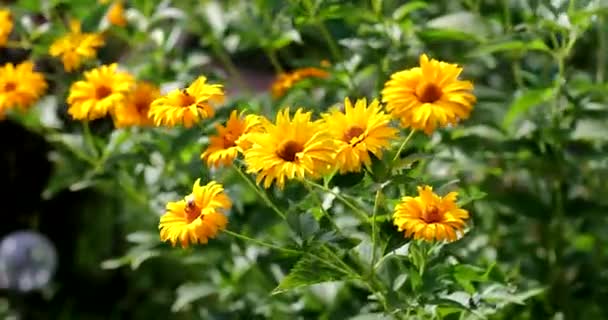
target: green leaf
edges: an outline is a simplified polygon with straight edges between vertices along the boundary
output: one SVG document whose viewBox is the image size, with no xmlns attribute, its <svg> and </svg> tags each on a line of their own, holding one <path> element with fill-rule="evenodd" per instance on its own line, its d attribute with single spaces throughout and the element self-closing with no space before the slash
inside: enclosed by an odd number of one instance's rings
<svg viewBox="0 0 608 320">
<path fill-rule="evenodd" d="M 489 276 L 493 269 L 495 265 L 493 264 L 489 266 L 487 270 L 473 265 L 460 264 L 453 267 L 453 277 L 466 291 L 473 294 L 476 290 L 472 283 L 473 282 L 485 282 L 489 280 Z"/>
<path fill-rule="evenodd" d="M 394 11 L 393 15 L 393 19 L 400 21 L 403 19 L 412 12 L 421 9 L 426 8 L 428 4 L 424 2 L 420 1 L 411 1 L 401 6 Z"/>
<path fill-rule="evenodd" d="M 482 18 L 478 15 L 464 11 L 459 12 L 452 13 L 430 20 L 427 24 L 427 28 L 436 30 L 435 31 L 434 37 L 444 37 L 456 40 L 479 40 L 485 38 L 487 28 Z"/>
<path fill-rule="evenodd" d="M 574 131 L 571 134 L 571 138 L 574 140 L 599 141 L 604 141 L 608 140 L 608 127 L 606 124 L 606 119 L 579 119 L 576 123 Z"/>
<path fill-rule="evenodd" d="M 301 213 L 290 211 L 287 217 L 287 222 L 290 228 L 298 238 L 299 240 L 304 241 L 311 239 L 314 234 L 319 230 L 319 224 L 313 215 L 309 212 Z"/>
<path fill-rule="evenodd" d="M 186 283 L 177 288 L 177 297 L 171 308 L 172 311 L 175 312 L 182 310 L 193 302 L 199 299 L 203 298 L 212 294 L 216 292 L 216 288 L 210 284 L 204 283 Z"/>
<path fill-rule="evenodd" d="M 552 86 L 551 88 L 537 89 L 529 90 L 525 92 L 515 99 L 515 100 L 511 105 L 503 121 L 503 128 L 509 128 L 514 121 L 530 109 L 543 103 L 548 101 L 554 97 L 555 93 L 555 89 Z"/>
<path fill-rule="evenodd" d="M 535 40 L 528 42 L 518 40 L 514 40 L 496 43 L 489 44 L 485 44 L 481 45 L 474 50 L 469 54 L 470 57 L 481 56 L 493 53 L 500 52 L 521 51 L 519 52 L 534 51 L 539 51 L 546 52 L 550 53 L 551 51 L 542 40 L 536 38 Z"/>
<path fill-rule="evenodd" d="M 353 278 L 352 274 L 343 269 L 340 265 L 341 262 L 334 256 L 321 248 L 317 248 L 312 251 L 305 254 L 294 266 L 289 273 L 272 292 L 272 294 L 279 294 L 296 288 L 325 282 L 346 280 Z"/>
</svg>

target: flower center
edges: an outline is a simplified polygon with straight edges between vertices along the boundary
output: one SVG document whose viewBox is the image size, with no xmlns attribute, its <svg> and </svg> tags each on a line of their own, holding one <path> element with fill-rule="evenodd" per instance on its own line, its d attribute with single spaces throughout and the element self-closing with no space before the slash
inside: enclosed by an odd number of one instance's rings
<svg viewBox="0 0 608 320">
<path fill-rule="evenodd" d="M 135 104 L 135 106 L 137 110 L 138 113 L 142 115 L 147 115 L 149 108 L 149 106 L 150 104 L 144 101 L 137 101 Z"/>
<path fill-rule="evenodd" d="M 436 206 L 432 205 L 428 207 L 427 207 L 422 216 L 422 220 L 429 224 L 432 223 L 436 223 L 442 221 L 443 215 L 441 211 L 436 207 Z"/>
<path fill-rule="evenodd" d="M 180 103 L 182 107 L 187 107 L 195 103 L 196 101 L 196 100 L 193 96 L 188 93 L 186 89 L 183 89 L 181 92 L 180 99 L 181 99 Z"/>
<path fill-rule="evenodd" d="M 365 130 L 357 126 L 352 126 L 344 133 L 343 140 L 347 142 L 349 142 L 354 138 L 358 137 L 365 132 Z"/>
<path fill-rule="evenodd" d="M 426 103 L 432 103 L 440 99 L 443 93 L 440 87 L 432 83 L 424 82 L 417 86 L 415 94 L 421 102 Z"/>
<path fill-rule="evenodd" d="M 223 136 L 223 145 L 224 149 L 227 149 L 236 146 L 236 138 L 231 132 L 227 133 Z"/>
<path fill-rule="evenodd" d="M 190 223 L 200 216 L 201 210 L 201 208 L 199 208 L 194 200 L 194 196 L 191 194 L 192 195 L 188 195 L 185 199 L 186 203 L 185 210 L 187 222 Z"/>
<path fill-rule="evenodd" d="M 12 91 L 16 89 L 17 87 L 16 83 L 12 82 L 8 82 L 6 83 L 5 83 L 4 87 L 4 91 Z"/>
<path fill-rule="evenodd" d="M 296 159 L 296 155 L 297 153 L 302 151 L 303 147 L 298 143 L 294 141 L 290 140 L 289 140 L 285 142 L 278 148 L 277 155 L 282 159 L 289 162 L 294 162 Z"/>
<path fill-rule="evenodd" d="M 104 85 L 102 85 L 96 88 L 96 98 L 98 99 L 102 99 L 110 95 L 112 92 L 111 88 L 108 87 Z"/>
</svg>

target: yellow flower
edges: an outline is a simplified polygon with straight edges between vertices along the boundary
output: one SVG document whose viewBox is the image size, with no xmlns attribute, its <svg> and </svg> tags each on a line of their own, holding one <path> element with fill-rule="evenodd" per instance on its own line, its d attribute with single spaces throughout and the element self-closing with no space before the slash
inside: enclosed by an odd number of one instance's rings
<svg viewBox="0 0 608 320">
<path fill-rule="evenodd" d="M 327 71 L 317 68 L 310 67 L 306 68 L 297 69 L 289 73 L 281 73 L 273 83 L 271 87 L 271 91 L 273 98 L 277 99 L 285 95 L 286 92 L 290 89 L 297 83 L 302 80 L 313 77 L 320 78 L 326 78 L 330 75 Z"/>
<path fill-rule="evenodd" d="M 315 178 L 328 171 L 334 163 L 335 144 L 325 129 L 323 123 L 319 121 L 311 121 L 311 113 L 298 109 L 291 120 L 288 107 L 277 114 L 276 125 L 264 119 L 263 124 L 264 133 L 251 133 L 248 139 L 252 144 L 251 148 L 245 151 L 245 159 L 248 173 L 257 173 L 257 184 L 264 180 L 264 187 L 269 188 L 275 179 L 278 186 L 282 189 L 286 179 L 302 179 L 308 176 Z"/>
<path fill-rule="evenodd" d="M 13 28 L 13 23 L 10 10 L 6 9 L 0 9 L 0 47 L 1 47 L 5 46 L 8 40 L 10 34 Z"/>
<path fill-rule="evenodd" d="M 210 137 L 210 144 L 206 151 L 201 154 L 201 159 L 206 160 L 209 167 L 218 167 L 221 165 L 227 166 L 231 164 L 238 155 L 251 146 L 247 139 L 251 132 L 260 132 L 260 121 L 258 116 L 254 115 L 248 115 L 245 117 L 239 116 L 237 111 L 233 110 L 227 122 L 225 127 L 219 124 L 215 125 L 218 134 Z"/>
<path fill-rule="evenodd" d="M 151 83 L 143 81 L 138 81 L 132 91 L 126 98 L 126 103 L 121 106 L 114 109 L 113 112 L 115 126 L 119 128 L 129 126 L 150 126 L 153 124 L 152 120 L 148 115 L 150 105 L 154 100 L 160 96 L 160 91 L 158 87 Z"/>
<path fill-rule="evenodd" d="M 199 243 L 206 244 L 209 238 L 214 238 L 220 230 L 223 230 L 227 224 L 227 218 L 222 212 L 231 208 L 231 202 L 228 196 L 224 192 L 223 186 L 214 181 L 209 182 L 206 186 L 200 186 L 200 179 L 197 179 L 193 186 L 192 193 L 187 196 L 182 200 L 175 202 L 169 202 L 166 207 L 166 212 L 160 219 L 159 227 L 161 242 L 170 241 L 174 247 L 178 242 L 183 248 L 188 247 L 190 243 Z"/>
<path fill-rule="evenodd" d="M 49 49 L 50 56 L 61 57 L 64 68 L 67 72 L 73 71 L 80 67 L 83 59 L 91 59 L 95 57 L 98 48 L 104 45 L 103 37 L 97 33 L 82 33 L 80 23 L 79 21 L 74 20 L 70 22 L 70 32 L 54 41 Z"/>
<path fill-rule="evenodd" d="M 395 211 L 393 215 L 394 225 L 397 226 L 399 231 L 405 231 L 405 237 L 412 237 L 415 239 L 423 239 L 427 241 L 455 241 L 460 237 L 465 226 L 464 220 L 468 218 L 469 214 L 466 210 L 459 208 L 455 202 L 458 194 L 455 192 L 450 192 L 446 196 L 441 197 L 435 194 L 430 186 L 418 186 L 419 197 L 411 197 L 407 196 L 402 198 L 400 203 L 395 207 Z"/>
<path fill-rule="evenodd" d="M 2 118 L 6 110 L 13 108 L 18 108 L 22 110 L 26 109 L 39 99 L 47 88 L 47 84 L 42 73 L 34 72 L 34 63 L 29 60 L 17 65 L 10 63 L 6 64 L 0 68 L 0 118 Z"/>
<path fill-rule="evenodd" d="M 467 119 L 477 98 L 472 94 L 473 84 L 469 81 L 462 81 L 457 79 L 463 69 L 457 65 L 430 59 L 424 53 L 420 58 L 420 66 L 407 70 L 400 71 L 393 74 L 390 80 L 386 82 L 382 92 L 383 100 L 387 105 L 387 110 L 392 113 L 395 117 L 400 118 L 402 126 L 424 131 L 426 134 L 430 134 L 438 127 L 444 127 L 449 124 L 454 125 L 462 119 Z"/>
<path fill-rule="evenodd" d="M 116 70 L 118 66 L 115 63 L 110 65 L 104 65 L 94 69 L 84 72 L 85 80 L 77 81 L 71 85 L 67 102 L 69 105 L 68 113 L 76 120 L 93 120 L 103 117 L 114 108 L 122 108 L 126 102 L 126 98 L 134 84 L 134 79 L 130 74 Z"/>
<path fill-rule="evenodd" d="M 159 97 L 152 103 L 149 114 L 157 126 L 165 125 L 170 127 L 182 124 L 187 128 L 189 128 L 201 119 L 212 117 L 215 112 L 212 104 L 223 103 L 225 96 L 221 85 L 206 83 L 206 77 L 200 76 L 197 80 L 192 83 L 188 88 L 180 90 L 177 89 L 170 92 L 165 96 Z"/>
<path fill-rule="evenodd" d="M 377 100 L 373 100 L 368 107 L 365 98 L 357 100 L 354 106 L 347 97 L 344 102 L 344 112 L 337 110 L 327 113 L 323 115 L 328 130 L 337 143 L 336 166 L 341 173 L 352 172 L 360 172 L 362 163 L 369 167 L 371 164 L 370 152 L 378 158 L 382 157 L 383 149 L 390 145 L 390 140 L 396 137 L 398 130 L 389 126 L 391 117 L 381 110 L 381 105 Z"/>
<path fill-rule="evenodd" d="M 125 15 L 123 2 L 119 0 L 118 1 L 114 1 L 108 10 L 107 15 L 107 19 L 110 24 L 115 25 L 121 27 L 123 27 L 127 25 L 127 21 Z"/>
</svg>

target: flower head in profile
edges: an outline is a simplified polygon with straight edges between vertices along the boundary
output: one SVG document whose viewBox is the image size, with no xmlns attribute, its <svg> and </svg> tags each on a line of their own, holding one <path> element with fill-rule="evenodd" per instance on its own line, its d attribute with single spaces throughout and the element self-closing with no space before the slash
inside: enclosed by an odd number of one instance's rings
<svg viewBox="0 0 608 320">
<path fill-rule="evenodd" d="M 34 63 L 30 61 L 26 61 L 17 65 L 8 63 L 0 67 L 0 118 L 2 118 L 6 110 L 13 108 L 17 108 L 24 110 L 28 108 L 42 96 L 47 88 L 47 84 L 42 73 L 34 71 Z"/>
<path fill-rule="evenodd" d="M 111 24 L 119 27 L 123 27 L 127 25 L 127 18 L 126 20 L 124 5 L 122 0 L 115 0 L 110 6 L 107 13 L 106 20 Z"/>
<path fill-rule="evenodd" d="M 465 224 L 465 220 L 470 216 L 466 210 L 459 208 L 455 202 L 458 194 L 455 192 L 450 192 L 446 196 L 442 197 L 435 194 L 430 186 L 419 186 L 418 191 L 419 195 L 416 197 L 407 196 L 402 198 L 400 203 L 395 207 L 395 211 L 393 215 L 394 225 L 397 226 L 399 231 L 404 231 L 406 237 L 411 237 L 428 241 L 446 241 L 451 242 L 457 240 L 462 234 Z"/>
<path fill-rule="evenodd" d="M 397 72 L 392 75 L 390 80 L 386 82 L 382 92 L 383 102 L 387 104 L 387 110 L 400 119 L 402 126 L 424 131 L 426 134 L 430 134 L 438 127 L 444 127 L 449 124 L 454 125 L 462 119 L 468 118 L 476 99 L 472 92 L 473 84 L 469 81 L 464 81 L 457 79 L 463 69 L 457 65 L 431 59 L 431 61 L 424 53 L 420 58 L 420 66 L 410 69 Z"/>
<path fill-rule="evenodd" d="M 366 99 L 360 99 L 356 101 L 354 106 L 347 97 L 344 102 L 344 111 L 334 110 L 323 115 L 325 121 L 329 132 L 336 141 L 337 147 L 336 162 L 336 166 L 341 173 L 352 172 L 360 172 L 362 164 L 369 166 L 371 165 L 371 159 L 369 153 L 373 154 L 378 158 L 382 158 L 383 150 L 390 145 L 390 140 L 396 137 L 398 130 L 389 126 L 391 116 L 382 111 L 380 103 L 376 100 L 373 100 L 368 107 Z"/>
<path fill-rule="evenodd" d="M 311 67 L 307 68 L 300 68 L 288 73 L 281 73 L 273 83 L 271 87 L 271 93 L 273 98 L 277 99 L 285 95 L 285 93 L 291 89 L 294 85 L 303 80 L 307 78 L 326 78 L 330 75 L 328 72 L 322 69 Z"/>
<path fill-rule="evenodd" d="M 224 191 L 223 186 L 213 180 L 204 186 L 200 186 L 200 178 L 194 183 L 192 193 L 181 200 L 176 202 L 169 202 L 166 206 L 166 213 L 161 217 L 159 225 L 160 235 L 160 239 L 164 242 L 169 241 L 174 246 L 179 243 L 184 248 L 197 243 L 206 244 L 209 238 L 214 238 L 227 224 L 227 219 L 223 211 L 231 208 L 231 201 Z"/>
<path fill-rule="evenodd" d="M 91 59 L 95 57 L 98 48 L 104 45 L 103 37 L 97 33 L 85 33 L 81 32 L 81 26 L 79 21 L 74 20 L 70 22 L 70 32 L 54 41 L 49 49 L 50 56 L 61 57 L 62 62 L 65 70 L 69 72 L 78 69 L 84 60 Z"/>
<path fill-rule="evenodd" d="M 148 114 L 151 103 L 160 96 L 160 89 L 155 85 L 145 81 L 138 81 L 131 92 L 127 95 L 126 102 L 118 107 L 113 109 L 114 121 L 116 128 L 131 126 L 149 126 L 153 125 L 152 119 L 149 118 Z"/>
<path fill-rule="evenodd" d="M 222 85 L 206 83 L 206 77 L 201 76 L 185 89 L 177 89 L 170 92 L 166 95 L 158 98 L 152 103 L 149 114 L 157 126 L 165 125 L 171 127 L 182 124 L 187 128 L 191 127 L 202 119 L 211 117 L 215 114 L 214 105 L 224 102 L 225 97 Z"/>
<path fill-rule="evenodd" d="M 334 164 L 335 145 L 333 140 L 329 135 L 320 121 L 311 121 L 311 113 L 298 109 L 291 119 L 288 107 L 277 114 L 276 123 L 272 123 L 267 120 L 263 120 L 263 132 L 250 134 L 248 141 L 252 143 L 252 147 L 245 151 L 245 160 L 248 173 L 257 173 L 257 183 L 264 181 L 264 187 L 269 188 L 275 179 L 279 188 L 283 188 L 286 180 L 293 179 L 302 179 L 308 176 L 315 178 L 326 172 Z"/>
<path fill-rule="evenodd" d="M 68 112 L 75 120 L 94 120 L 105 116 L 115 108 L 122 108 L 127 101 L 127 97 L 134 84 L 134 79 L 130 74 L 123 72 L 117 70 L 118 65 L 114 63 L 110 65 L 104 65 L 94 69 L 84 72 L 85 80 L 81 80 L 76 82 L 71 85 L 67 102 L 69 105 Z"/>
<path fill-rule="evenodd" d="M 248 149 L 251 145 L 247 140 L 248 136 L 253 132 L 259 132 L 261 128 L 261 124 L 259 116 L 255 115 L 249 115 L 245 116 L 239 115 L 237 111 L 233 110 L 225 126 L 220 124 L 216 124 L 217 135 L 210 137 L 210 144 L 206 150 L 201 154 L 201 159 L 207 162 L 208 166 L 213 167 L 218 167 L 221 165 L 227 166 L 231 164 L 238 155 Z"/>
<path fill-rule="evenodd" d="M 8 40 L 9 36 L 12 31 L 13 27 L 13 23 L 10 10 L 6 9 L 0 9 L 0 47 L 1 47 L 5 46 Z"/>
</svg>

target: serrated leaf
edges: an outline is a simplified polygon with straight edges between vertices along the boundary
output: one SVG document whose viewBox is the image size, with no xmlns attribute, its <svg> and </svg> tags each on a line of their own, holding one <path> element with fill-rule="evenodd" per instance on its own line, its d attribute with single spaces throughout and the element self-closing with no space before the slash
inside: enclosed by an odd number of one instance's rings
<svg viewBox="0 0 608 320">
<path fill-rule="evenodd" d="M 347 280 L 352 278 L 351 274 L 340 267 L 340 263 L 334 255 L 329 254 L 321 248 L 318 248 L 306 254 L 293 266 L 289 273 L 273 291 L 272 294 L 277 294 L 291 290 L 300 287 L 326 282 Z"/>
</svg>

